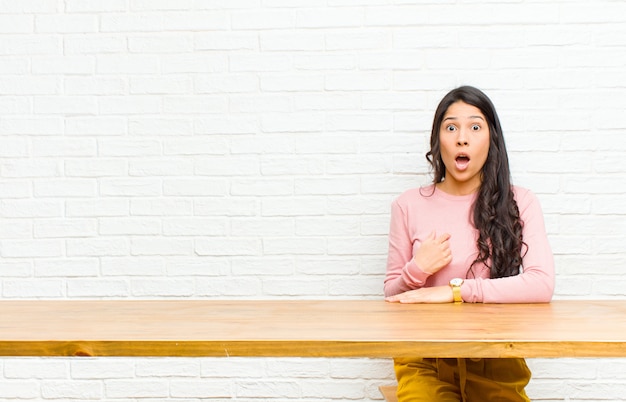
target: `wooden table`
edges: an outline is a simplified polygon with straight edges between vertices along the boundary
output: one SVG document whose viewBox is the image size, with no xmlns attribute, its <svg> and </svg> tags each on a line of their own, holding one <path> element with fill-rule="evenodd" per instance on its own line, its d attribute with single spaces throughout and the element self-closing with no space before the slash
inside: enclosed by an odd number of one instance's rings
<svg viewBox="0 0 626 402">
<path fill-rule="evenodd" d="M 224 356 L 378 357 L 411 356 L 438 357 L 626 357 L 626 301 L 555 301 L 549 304 L 486 304 L 402 305 L 370 300 L 326 301 L 93 301 L 47 301 L 0 301 L 0 356 Z"/>
</svg>

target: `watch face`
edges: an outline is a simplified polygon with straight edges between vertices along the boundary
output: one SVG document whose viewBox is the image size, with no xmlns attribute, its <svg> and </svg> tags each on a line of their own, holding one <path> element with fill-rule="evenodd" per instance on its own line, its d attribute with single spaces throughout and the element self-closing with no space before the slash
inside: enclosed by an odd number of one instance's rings
<svg viewBox="0 0 626 402">
<path fill-rule="evenodd" d="M 450 285 L 455 286 L 461 286 L 463 283 L 463 279 L 459 278 L 455 278 L 450 281 Z"/>
</svg>

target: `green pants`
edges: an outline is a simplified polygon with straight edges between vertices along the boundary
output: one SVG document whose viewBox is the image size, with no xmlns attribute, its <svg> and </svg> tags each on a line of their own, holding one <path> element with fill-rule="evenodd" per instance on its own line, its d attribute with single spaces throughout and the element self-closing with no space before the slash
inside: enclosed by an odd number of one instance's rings
<svg viewBox="0 0 626 402">
<path fill-rule="evenodd" d="M 420 358 L 394 358 L 394 367 L 398 383 L 398 389 L 397 394 L 399 402 L 417 402 L 421 401 L 452 402 L 515 401 L 531 402 L 524 390 L 530 379 L 531 374 L 524 359 L 517 358 L 478 359 Z"/>
</svg>

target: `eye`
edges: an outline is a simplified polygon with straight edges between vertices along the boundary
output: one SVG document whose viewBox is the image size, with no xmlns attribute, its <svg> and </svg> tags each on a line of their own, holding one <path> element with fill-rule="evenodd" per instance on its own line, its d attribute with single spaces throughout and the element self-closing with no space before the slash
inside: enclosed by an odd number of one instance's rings
<svg viewBox="0 0 626 402">
<path fill-rule="evenodd" d="M 453 125 L 451 124 L 447 126 L 446 125 L 445 130 L 449 132 L 453 132 L 456 131 L 457 128 Z"/>
<path fill-rule="evenodd" d="M 477 124 L 475 124 L 471 126 L 471 130 L 474 131 L 479 131 L 481 128 L 481 126 Z"/>
</svg>

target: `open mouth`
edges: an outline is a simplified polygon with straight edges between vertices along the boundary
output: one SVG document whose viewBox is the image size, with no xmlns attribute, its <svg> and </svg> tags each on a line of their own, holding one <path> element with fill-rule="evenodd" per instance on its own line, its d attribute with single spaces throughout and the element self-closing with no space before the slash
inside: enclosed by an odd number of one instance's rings
<svg viewBox="0 0 626 402">
<path fill-rule="evenodd" d="M 458 170 L 465 170 L 469 164 L 470 160 L 469 156 L 464 154 L 460 154 L 456 156 L 455 160 L 455 164 Z"/>
</svg>

